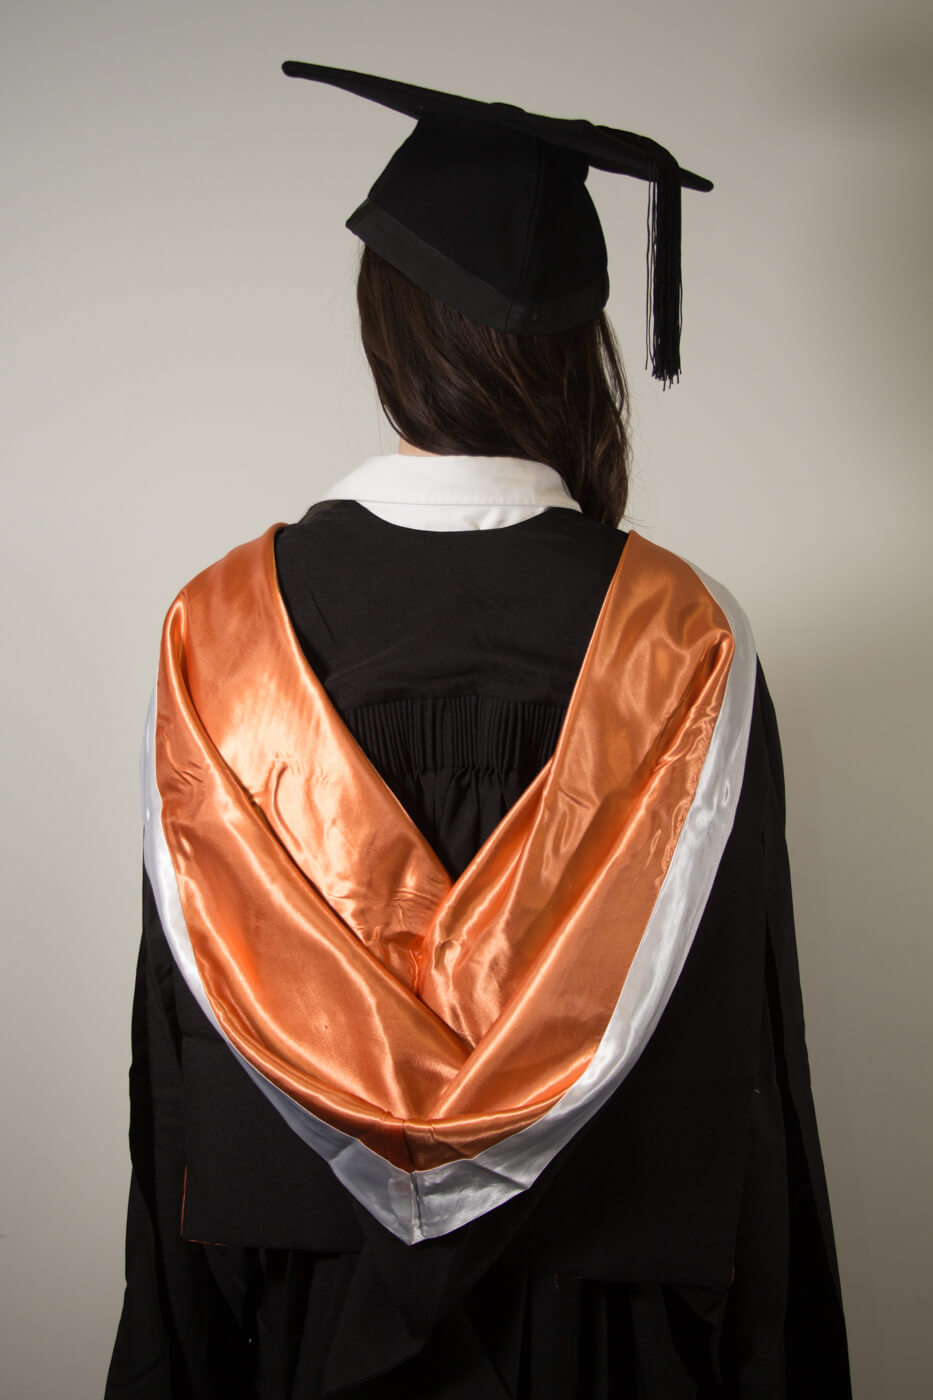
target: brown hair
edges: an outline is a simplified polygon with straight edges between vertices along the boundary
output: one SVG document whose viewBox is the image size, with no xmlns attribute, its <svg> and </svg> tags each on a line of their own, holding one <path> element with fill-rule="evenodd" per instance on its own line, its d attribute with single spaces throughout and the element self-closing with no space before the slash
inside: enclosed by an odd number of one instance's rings
<svg viewBox="0 0 933 1400">
<path fill-rule="evenodd" d="M 365 245 L 360 262 L 357 291 L 362 341 L 382 406 L 392 427 L 410 444 L 432 453 L 514 457 L 543 462 L 556 468 L 586 516 L 617 526 L 625 510 L 629 477 L 628 393 L 620 353 L 606 313 L 570 330 L 544 334 L 503 333 L 474 321 L 425 292 Z"/>
</svg>

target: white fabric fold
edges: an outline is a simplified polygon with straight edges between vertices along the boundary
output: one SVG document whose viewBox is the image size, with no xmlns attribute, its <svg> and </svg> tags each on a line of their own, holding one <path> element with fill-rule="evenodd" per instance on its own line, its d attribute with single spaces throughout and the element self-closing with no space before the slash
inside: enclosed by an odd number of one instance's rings
<svg viewBox="0 0 933 1400">
<path fill-rule="evenodd" d="M 412 528 L 446 531 L 499 528 L 515 524 L 555 507 L 580 511 L 558 470 L 543 463 L 510 457 L 488 457 L 464 455 L 426 456 L 397 453 L 369 457 L 359 466 L 326 489 L 320 500 L 353 499 L 387 522 Z"/>
</svg>

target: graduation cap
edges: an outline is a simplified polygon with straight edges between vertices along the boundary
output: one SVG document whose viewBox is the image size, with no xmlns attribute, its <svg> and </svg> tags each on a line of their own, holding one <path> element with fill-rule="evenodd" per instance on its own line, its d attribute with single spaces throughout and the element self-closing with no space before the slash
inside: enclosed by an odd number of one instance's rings
<svg viewBox="0 0 933 1400">
<path fill-rule="evenodd" d="M 476 321 L 510 333 L 555 332 L 592 320 L 605 305 L 609 294 L 606 247 L 599 219 L 585 184 L 590 167 L 649 181 L 647 341 L 654 377 L 668 384 L 680 374 L 681 280 L 681 188 L 710 191 L 711 181 L 682 169 L 668 150 L 646 137 L 589 122 L 536 115 L 507 103 L 489 103 L 352 71 L 287 60 L 283 73 L 338 87 L 416 119 L 417 124 L 346 224 L 360 239 L 423 289 Z"/>
</svg>

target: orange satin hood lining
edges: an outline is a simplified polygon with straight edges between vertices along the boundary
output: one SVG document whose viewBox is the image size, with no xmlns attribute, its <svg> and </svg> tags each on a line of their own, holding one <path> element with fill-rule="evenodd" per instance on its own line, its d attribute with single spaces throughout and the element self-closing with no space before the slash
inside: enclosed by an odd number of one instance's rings
<svg viewBox="0 0 933 1400">
<path fill-rule="evenodd" d="M 455 883 L 340 718 L 296 640 L 275 578 L 274 527 L 203 572 L 178 596 L 165 621 L 157 690 L 156 771 L 162 822 L 189 939 L 207 998 L 225 1037 L 253 1066 L 305 1109 L 409 1172 L 472 1156 L 542 1117 L 584 1072 L 606 1029 L 659 892 L 699 778 L 723 698 L 734 642 L 723 612 L 688 564 L 631 532 L 600 611 L 552 757 Z"/>
</svg>

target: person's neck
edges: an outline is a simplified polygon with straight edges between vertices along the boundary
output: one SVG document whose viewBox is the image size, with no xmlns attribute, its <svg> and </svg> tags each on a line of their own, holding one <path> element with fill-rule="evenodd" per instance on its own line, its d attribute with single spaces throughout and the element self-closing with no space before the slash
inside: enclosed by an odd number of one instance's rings
<svg viewBox="0 0 933 1400">
<path fill-rule="evenodd" d="M 402 455 L 434 456 L 438 455 L 419 448 L 409 443 L 403 438 L 399 437 L 398 453 Z"/>
</svg>

